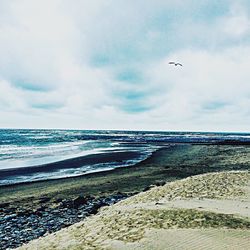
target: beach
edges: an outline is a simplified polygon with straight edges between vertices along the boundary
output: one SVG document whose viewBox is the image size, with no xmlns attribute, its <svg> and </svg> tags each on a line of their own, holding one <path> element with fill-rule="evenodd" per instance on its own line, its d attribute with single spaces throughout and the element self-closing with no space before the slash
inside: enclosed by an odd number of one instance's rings
<svg viewBox="0 0 250 250">
<path fill-rule="evenodd" d="M 101 207 L 111 205 L 124 199 L 150 189 L 155 186 L 162 186 L 167 183 L 182 179 L 187 177 L 210 172 L 216 172 L 238 170 L 249 170 L 250 160 L 250 147 L 242 145 L 205 145 L 178 144 L 163 148 L 153 153 L 151 157 L 133 166 L 114 169 L 115 170 L 94 173 L 83 176 L 21 184 L 1 187 L 0 192 L 1 214 L 1 228 L 2 248 L 13 247 L 19 246 L 26 242 L 59 230 L 75 223 L 83 220 L 93 214 L 96 214 Z M 9 226 L 9 230 L 2 230 Z"/>
<path fill-rule="evenodd" d="M 172 1 L 168 0 L 130 1 L 105 0 L 61 1 L 8 1 L 0 0 L 0 215 L 0 250 L 224 250 L 250 250 L 250 83 L 250 0 L 231 1 Z"/>
<path fill-rule="evenodd" d="M 249 210 L 250 202 L 250 173 L 247 171 L 228 171 L 226 172 L 204 174 L 186 178 L 182 180 L 171 182 L 161 187 L 155 187 L 111 206 L 102 208 L 97 215 L 92 216 L 83 221 L 68 228 L 34 241 L 20 248 L 21 250 L 38 249 L 120 249 L 124 250 L 133 249 L 153 249 L 157 250 L 172 249 L 232 249 L 247 250 L 250 242 L 250 214 Z"/>
</svg>

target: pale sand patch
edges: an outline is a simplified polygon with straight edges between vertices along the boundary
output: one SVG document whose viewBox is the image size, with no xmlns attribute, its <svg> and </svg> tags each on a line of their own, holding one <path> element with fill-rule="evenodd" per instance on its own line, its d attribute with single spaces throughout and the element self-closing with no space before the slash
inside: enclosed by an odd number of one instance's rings
<svg viewBox="0 0 250 250">
<path fill-rule="evenodd" d="M 98 214 L 59 232 L 31 242 L 19 249 L 45 249 L 111 249 L 122 249 L 122 247 L 140 247 L 137 249 L 214 249 L 212 248 L 201 248 L 204 246 L 215 246 L 215 249 L 245 249 L 245 243 L 248 243 L 250 236 L 249 232 L 250 227 L 249 214 L 246 210 L 249 200 L 249 188 L 250 172 L 224 172 L 201 175 L 170 183 L 162 187 L 157 187 L 118 203 L 114 206 L 103 208 Z M 239 243 L 239 248 L 229 248 L 225 245 L 227 241 L 236 243 L 229 244 L 228 247 L 235 246 Z M 167 244 L 172 248 L 163 248 Z M 179 244 L 177 239 L 181 239 Z M 155 205 L 156 201 L 159 205 Z"/>
<path fill-rule="evenodd" d="M 110 241 L 110 250 L 175 250 L 242 250 L 249 250 L 250 242 L 250 235 L 249 231 L 245 230 L 219 229 L 173 229 L 171 230 L 153 229 L 147 231 L 143 239 L 137 242 L 130 243 L 126 243 L 121 241 Z"/>
<path fill-rule="evenodd" d="M 137 209 L 152 209 L 156 210 L 163 209 L 161 210 L 168 209 L 180 208 L 187 209 L 196 209 L 202 211 L 209 211 L 218 213 L 231 214 L 246 217 L 250 217 L 250 200 L 243 200 L 245 199 L 237 200 L 231 200 L 233 199 L 228 200 L 224 199 L 225 200 L 211 199 L 177 199 L 169 201 L 163 199 L 158 202 L 140 203 L 133 205 L 120 206 L 115 208 L 113 208 L 122 211 L 127 211 Z"/>
</svg>

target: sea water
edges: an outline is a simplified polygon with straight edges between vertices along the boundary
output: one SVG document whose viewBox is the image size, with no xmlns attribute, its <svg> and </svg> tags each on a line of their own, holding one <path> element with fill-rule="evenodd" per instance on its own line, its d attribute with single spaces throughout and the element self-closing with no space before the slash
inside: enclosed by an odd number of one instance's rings
<svg viewBox="0 0 250 250">
<path fill-rule="evenodd" d="M 11 184 L 22 182 L 61 178 L 86 174 L 92 172 L 108 170 L 120 167 L 123 167 L 135 164 L 147 158 L 157 149 L 177 143 L 211 143 L 228 140 L 245 141 L 250 141 L 250 134 L 242 133 L 210 133 L 188 132 L 161 132 L 121 131 L 67 130 L 43 130 L 21 129 L 0 129 L 0 185 Z M 38 172 L 32 172 L 23 174 L 19 170 L 17 175 L 14 170 L 24 168 L 38 166 L 89 155 L 97 155 L 111 152 L 114 153 L 113 159 L 106 162 L 100 162 L 76 167 L 72 168 L 69 160 L 67 166 L 62 169 L 48 170 L 48 168 L 43 171 L 40 167 Z M 120 159 L 116 160 L 116 154 L 114 154 L 120 152 L 136 152 L 136 154 L 130 154 L 131 158 Z M 3 173 L 7 170 L 13 174 L 10 175 Z"/>
</svg>

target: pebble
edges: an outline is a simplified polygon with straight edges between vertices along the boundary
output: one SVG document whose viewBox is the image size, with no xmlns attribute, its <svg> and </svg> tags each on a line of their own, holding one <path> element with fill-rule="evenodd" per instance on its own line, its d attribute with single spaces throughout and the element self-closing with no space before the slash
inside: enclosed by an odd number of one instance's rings
<svg viewBox="0 0 250 250">
<path fill-rule="evenodd" d="M 4 210 L 0 212 L 0 249 L 4 250 L 16 248 L 27 242 L 40 237 L 48 233 L 52 233 L 69 226 L 80 221 L 91 214 L 97 214 L 99 207 L 111 205 L 129 196 L 126 194 L 118 193 L 112 196 L 96 198 L 80 196 L 72 200 L 59 200 L 59 206 L 54 208 L 46 207 L 46 198 L 42 198 L 43 205 L 35 211 L 22 209 L 23 208 L 17 208 L 16 214 L 12 207 L 9 210 L 8 206 L 4 206 Z"/>
</svg>

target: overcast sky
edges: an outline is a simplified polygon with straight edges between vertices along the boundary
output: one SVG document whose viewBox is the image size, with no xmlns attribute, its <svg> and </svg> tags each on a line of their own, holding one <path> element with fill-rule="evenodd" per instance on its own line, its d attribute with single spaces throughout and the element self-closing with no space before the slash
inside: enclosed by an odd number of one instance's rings
<svg viewBox="0 0 250 250">
<path fill-rule="evenodd" d="M 250 1 L 242 0 L 184 0 L 78 0 L 0 0 L 0 128 L 55 128 L 96 129 L 202 131 L 250 131 Z M 172 60 L 181 62 L 184 66 L 179 68 L 167 63 Z"/>
</svg>

